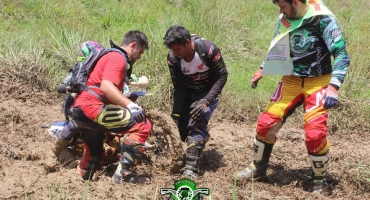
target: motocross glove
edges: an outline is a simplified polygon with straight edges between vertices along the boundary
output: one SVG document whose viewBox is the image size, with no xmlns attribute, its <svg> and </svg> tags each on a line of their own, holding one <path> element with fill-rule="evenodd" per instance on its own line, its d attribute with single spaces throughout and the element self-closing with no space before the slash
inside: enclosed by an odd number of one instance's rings
<svg viewBox="0 0 370 200">
<path fill-rule="evenodd" d="M 132 102 L 128 104 L 127 107 L 134 118 L 137 124 L 138 123 L 145 122 L 146 120 L 145 113 L 144 111 L 140 106 L 135 103 Z"/>
<path fill-rule="evenodd" d="M 323 107 L 326 109 L 329 109 L 337 105 L 338 103 L 338 89 L 335 87 L 331 85 L 329 85 L 324 91 L 324 103 Z"/>
<path fill-rule="evenodd" d="M 191 104 L 190 108 L 192 108 L 192 111 L 190 113 L 192 119 L 196 121 L 200 119 L 205 113 L 209 103 L 206 99 L 202 99 L 200 100 L 195 102 Z"/>
<path fill-rule="evenodd" d="M 250 81 L 251 86 L 254 90 L 257 86 L 258 82 L 262 77 L 263 69 L 259 69 L 252 77 Z"/>
</svg>

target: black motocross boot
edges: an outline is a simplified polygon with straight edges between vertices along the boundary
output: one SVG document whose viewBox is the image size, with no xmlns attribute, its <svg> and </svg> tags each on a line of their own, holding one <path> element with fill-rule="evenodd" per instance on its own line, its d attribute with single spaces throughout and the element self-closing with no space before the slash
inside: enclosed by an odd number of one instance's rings
<svg viewBox="0 0 370 200">
<path fill-rule="evenodd" d="M 136 183 L 138 182 L 138 178 L 136 173 L 134 170 L 135 165 L 136 167 L 137 161 L 142 155 L 145 149 L 145 146 L 134 141 L 128 138 L 127 137 L 123 143 L 122 142 L 121 153 L 121 157 L 119 163 L 115 172 L 112 178 L 113 178 L 114 183 L 119 184 L 123 182 Z"/>
<path fill-rule="evenodd" d="M 254 140 L 254 159 L 252 163 L 246 168 L 242 170 L 237 172 L 237 180 L 246 180 L 255 179 L 263 181 L 267 180 L 267 175 L 266 173 L 269 161 L 269 160 L 273 147 L 274 144 L 269 144 L 256 138 Z"/>
<path fill-rule="evenodd" d="M 199 159 L 202 152 L 205 147 L 205 143 L 206 141 L 200 136 L 188 136 L 187 141 L 186 161 L 185 170 L 183 174 L 184 176 L 189 177 L 195 179 L 199 178 Z"/>
</svg>

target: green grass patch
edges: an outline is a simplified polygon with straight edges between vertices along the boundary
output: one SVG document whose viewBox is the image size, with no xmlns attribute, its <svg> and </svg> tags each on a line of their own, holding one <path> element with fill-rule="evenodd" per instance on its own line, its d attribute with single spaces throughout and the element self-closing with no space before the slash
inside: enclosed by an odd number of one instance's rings
<svg viewBox="0 0 370 200">
<path fill-rule="evenodd" d="M 120 44 L 124 33 L 136 28 L 147 34 L 150 48 L 135 65 L 134 73 L 139 76 L 146 75 L 151 81 L 150 91 L 156 94 L 140 100 L 148 108 L 160 108 L 167 112 L 171 109 L 172 86 L 166 62 L 167 49 L 163 44 L 163 37 L 168 27 L 174 24 L 184 24 L 190 31 L 213 41 L 220 48 L 229 72 L 228 81 L 223 91 L 218 111 L 222 111 L 225 118 L 253 123 L 267 104 L 280 78 L 279 76 L 269 76 L 262 78 L 256 91 L 250 88 L 249 81 L 263 60 L 274 30 L 279 8 L 270 1 L 247 1 L 237 0 L 229 1 L 215 0 L 211 1 L 191 0 L 161 0 L 155 1 L 143 0 L 139 1 L 127 0 L 104 1 L 94 0 L 50 0 L 1 0 L 0 5 L 0 39 L 0 69 L 8 71 L 15 68 L 24 71 L 36 71 L 42 78 L 35 78 L 33 73 L 20 76 L 28 82 L 50 91 L 59 83 L 76 60 L 77 44 L 87 40 L 95 40 L 108 47 L 110 39 Z M 369 101 L 370 93 L 368 80 L 370 76 L 369 66 L 370 62 L 369 54 L 370 50 L 364 41 L 367 41 L 367 33 L 370 28 L 370 12 L 363 12 L 364 6 L 369 6 L 367 1 L 350 1 L 341 0 L 325 2 L 337 17 L 342 28 L 351 60 L 351 64 L 344 84 L 339 93 L 341 105 L 330 113 L 329 125 L 332 132 L 368 131 L 369 123 L 366 119 L 370 118 Z M 298 120 L 287 120 L 292 125 Z M 302 117 L 303 113 L 298 113 L 296 117 Z M 304 123 L 300 119 L 297 124 Z"/>
</svg>

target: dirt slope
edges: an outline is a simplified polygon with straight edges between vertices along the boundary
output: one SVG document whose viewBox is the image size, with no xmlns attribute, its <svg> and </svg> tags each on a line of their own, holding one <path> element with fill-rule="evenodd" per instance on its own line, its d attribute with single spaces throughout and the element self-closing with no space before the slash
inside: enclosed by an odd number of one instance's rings
<svg viewBox="0 0 370 200">
<path fill-rule="evenodd" d="M 211 137 L 203 154 L 203 160 L 201 161 L 202 179 L 196 181 L 198 187 L 210 187 L 212 199 L 246 199 L 370 199 L 368 186 L 369 182 L 362 178 L 367 171 L 370 159 L 368 154 L 370 135 L 362 133 L 344 134 L 338 133 L 329 137 L 332 158 L 330 162 L 329 177 L 330 189 L 327 195 L 314 195 L 309 192 L 310 184 L 309 180 L 310 168 L 309 161 L 304 144 L 303 130 L 286 127 L 279 133 L 279 139 L 273 150 L 270 169 L 270 182 L 238 183 L 235 188 L 233 176 L 236 171 L 245 167 L 252 161 L 252 139 L 254 135 L 253 125 L 235 124 L 221 120 L 216 112 L 210 123 Z M 52 139 L 44 129 L 40 128 L 39 124 L 47 124 L 54 121 L 63 120 L 63 116 L 61 112 L 61 98 L 57 99 L 55 95 L 34 89 L 26 85 L 21 88 L 14 83 L 2 81 L 0 92 L 0 188 L 0 199 L 126 199 L 166 199 L 159 194 L 159 188 L 171 188 L 176 180 L 181 179 L 181 174 L 171 174 L 166 171 L 161 171 L 144 162 L 138 173 L 147 175 L 150 179 L 148 183 L 140 185 L 127 184 L 121 185 L 112 184 L 111 177 L 117 165 L 111 165 L 96 180 L 89 182 L 83 181 L 76 172 L 74 168 L 70 169 L 62 167 L 56 172 L 45 171 L 43 164 L 48 151 L 52 143 Z"/>
</svg>

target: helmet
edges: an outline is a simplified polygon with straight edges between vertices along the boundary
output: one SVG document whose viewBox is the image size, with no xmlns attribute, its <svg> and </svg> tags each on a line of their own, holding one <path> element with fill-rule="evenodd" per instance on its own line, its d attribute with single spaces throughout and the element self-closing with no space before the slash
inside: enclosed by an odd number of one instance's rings
<svg viewBox="0 0 370 200">
<path fill-rule="evenodd" d="M 78 61 L 81 62 L 89 55 L 92 50 L 99 51 L 103 50 L 105 48 L 97 42 L 93 41 L 87 41 L 82 43 L 81 43 L 79 48 L 78 57 Z"/>
</svg>

